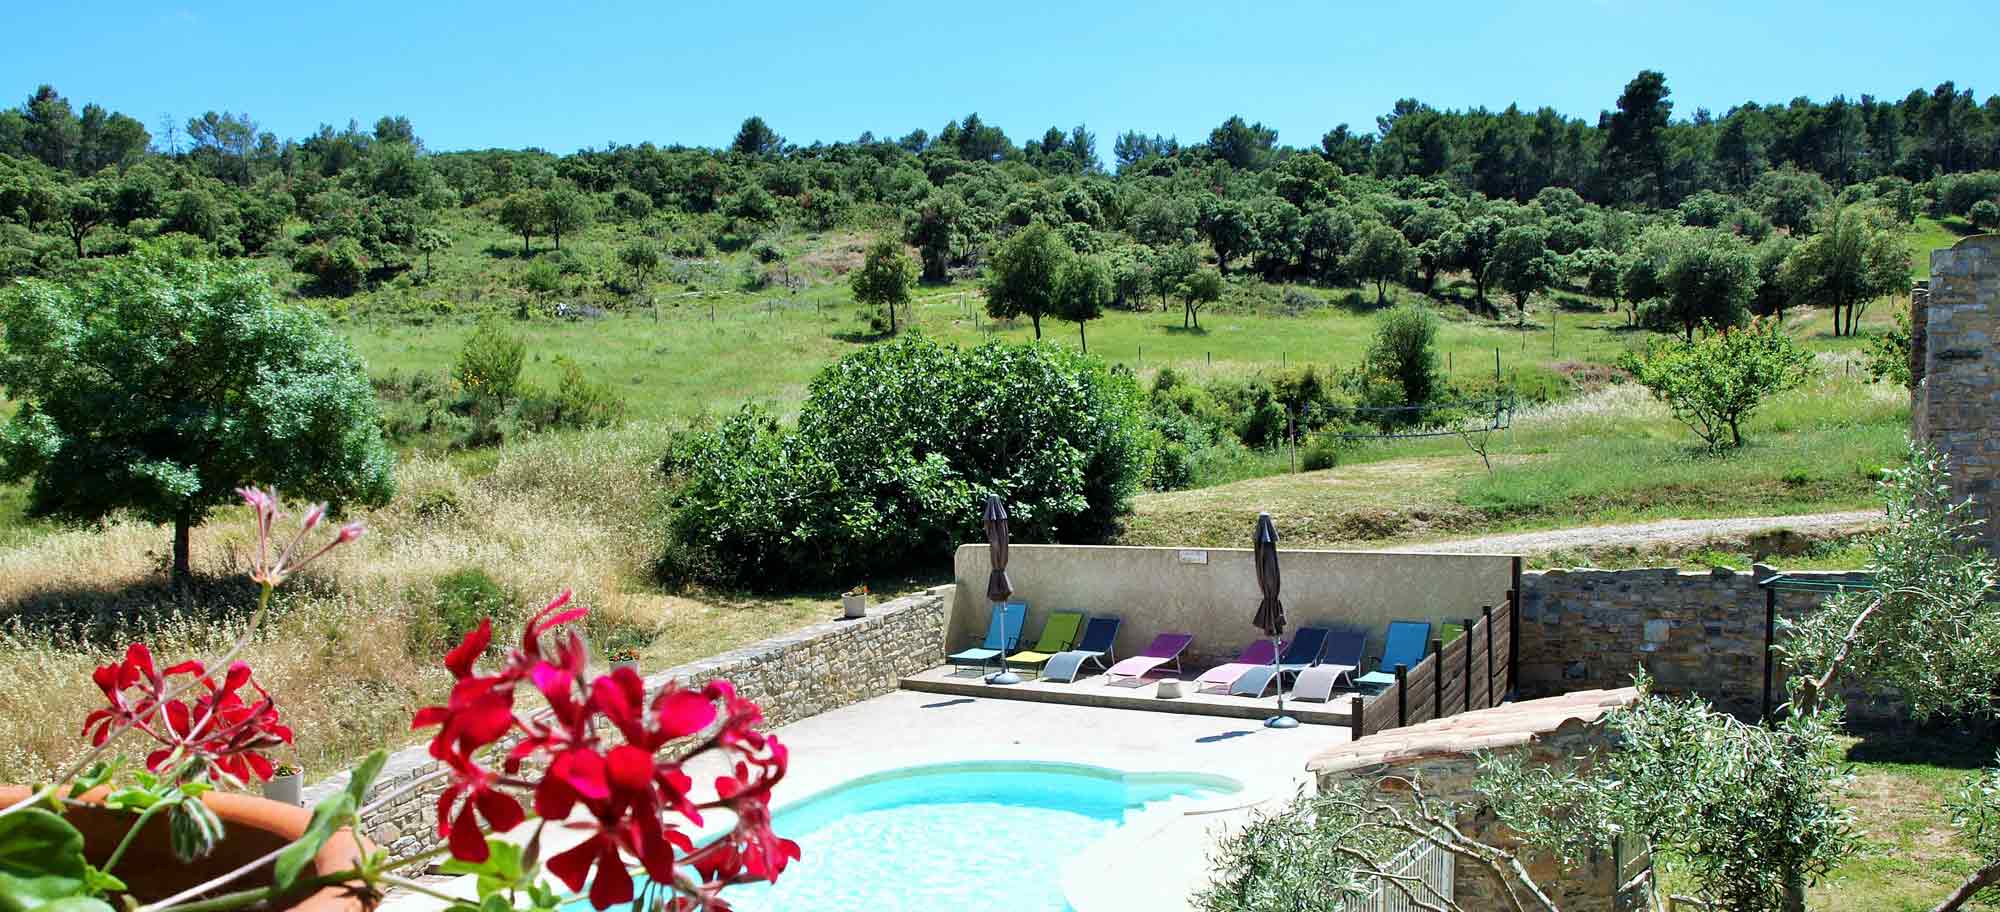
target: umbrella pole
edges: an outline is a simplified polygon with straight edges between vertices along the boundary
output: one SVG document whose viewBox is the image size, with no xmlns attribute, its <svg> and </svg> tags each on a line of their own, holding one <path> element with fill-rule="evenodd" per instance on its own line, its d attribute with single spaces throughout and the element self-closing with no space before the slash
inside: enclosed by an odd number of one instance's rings
<svg viewBox="0 0 2000 912">
<path fill-rule="evenodd" d="M 1019 684 L 1022 680 L 1016 673 L 1012 672 L 1007 662 L 1006 648 L 1007 644 L 1003 642 L 1002 652 L 999 659 L 1001 667 L 1000 671 L 985 678 L 985 682 L 991 685 L 1008 685 Z"/>
<path fill-rule="evenodd" d="M 1277 714 L 1265 721 L 1266 728 L 1281 729 L 1297 728 L 1300 723 L 1297 719 L 1285 715 L 1283 706 L 1284 688 L 1281 659 L 1278 648 L 1279 643 L 1278 638 L 1272 637 L 1274 652 L 1274 678 L 1277 688 Z"/>
</svg>

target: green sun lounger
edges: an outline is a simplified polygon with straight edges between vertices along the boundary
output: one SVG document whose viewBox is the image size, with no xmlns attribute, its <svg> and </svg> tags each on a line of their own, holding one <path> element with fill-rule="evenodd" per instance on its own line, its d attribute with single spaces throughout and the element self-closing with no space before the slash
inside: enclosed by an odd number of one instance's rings
<svg viewBox="0 0 2000 912">
<path fill-rule="evenodd" d="M 1007 662 L 1011 667 L 1035 669 L 1038 673 L 1049 660 L 1074 645 L 1083 621 L 1083 613 L 1074 611 L 1059 611 L 1052 614 L 1043 627 L 1039 640 L 1032 648 L 1015 653 L 1007 658 Z"/>
</svg>

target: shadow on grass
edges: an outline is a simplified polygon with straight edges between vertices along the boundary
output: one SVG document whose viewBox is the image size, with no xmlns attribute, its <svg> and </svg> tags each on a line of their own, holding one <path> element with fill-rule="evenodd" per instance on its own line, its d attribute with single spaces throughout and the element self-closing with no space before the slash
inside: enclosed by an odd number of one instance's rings
<svg viewBox="0 0 2000 912">
<path fill-rule="evenodd" d="M 258 603 L 259 587 L 240 573 L 218 578 L 198 576 L 183 586 L 173 583 L 164 574 L 156 578 L 122 585 L 76 586 L 44 590 L 0 604 L 0 620 L 22 632 L 55 636 L 115 647 L 136 634 L 174 620 L 215 624 L 250 615 Z M 294 584 L 295 589 L 309 584 L 303 577 Z"/>
<path fill-rule="evenodd" d="M 1207 336 L 1209 333 L 1207 328 L 1199 326 L 1181 326 L 1170 324 L 1160 324 L 1162 329 L 1170 335 L 1180 335 Z"/>
<path fill-rule="evenodd" d="M 1915 765 L 1965 770 L 1976 770 L 1994 765 L 1996 750 L 2000 750 L 2000 729 L 1993 724 L 1973 721 L 1956 721 L 1915 725 L 1870 727 L 1857 730 L 1860 740 L 1849 748 L 1846 759 L 1854 763 Z"/>
</svg>

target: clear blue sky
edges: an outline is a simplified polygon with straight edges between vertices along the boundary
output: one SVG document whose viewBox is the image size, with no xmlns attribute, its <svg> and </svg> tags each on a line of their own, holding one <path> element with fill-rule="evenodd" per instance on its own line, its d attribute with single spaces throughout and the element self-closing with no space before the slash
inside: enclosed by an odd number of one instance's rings
<svg viewBox="0 0 2000 912">
<path fill-rule="evenodd" d="M 1666 72 L 1679 116 L 1743 102 L 1870 93 L 1894 98 L 1950 78 L 1985 95 L 2000 91 L 2000 21 L 1990 0 L 1639 2 L 1482 2 L 1478 0 L 1318 3 L 1260 0 L 975 3 L 901 0 L 670 3 L 517 2 L 189 3 L 159 2 L 9 3 L 0 14 L 0 96 L 14 104 L 48 81 L 79 105 L 90 100 L 156 124 L 213 109 L 246 112 L 280 137 L 297 138 L 323 124 L 403 113 L 432 150 L 537 146 L 561 153 L 608 143 L 725 144 L 745 115 L 759 113 L 792 142 L 850 140 L 866 129 L 890 137 L 976 111 L 1020 141 L 1052 125 L 1089 124 L 1107 157 L 1115 134 L 1133 128 L 1196 140 L 1233 112 L 1278 128 L 1281 143 L 1308 146 L 1339 122 L 1364 131 L 1401 96 L 1448 108 L 1552 105 L 1567 114 L 1594 117 L 1642 67 Z"/>
</svg>

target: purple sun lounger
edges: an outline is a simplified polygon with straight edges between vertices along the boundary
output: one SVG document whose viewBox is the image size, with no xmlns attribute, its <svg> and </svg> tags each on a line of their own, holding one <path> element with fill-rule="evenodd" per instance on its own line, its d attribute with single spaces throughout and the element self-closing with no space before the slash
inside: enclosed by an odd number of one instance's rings
<svg viewBox="0 0 2000 912">
<path fill-rule="evenodd" d="M 1234 661 L 1208 670 L 1197 678 L 1198 689 L 1213 686 L 1227 687 L 1243 675 L 1255 669 L 1275 665 L 1277 656 L 1277 648 L 1268 638 L 1254 641 L 1242 651 Z"/>
<path fill-rule="evenodd" d="M 1120 678 L 1142 678 L 1157 668 L 1170 663 L 1176 672 L 1181 670 L 1180 657 L 1194 638 L 1191 634 L 1179 633 L 1164 633 L 1157 636 L 1140 655 L 1120 661 L 1106 671 L 1107 683 L 1111 683 Z"/>
</svg>

